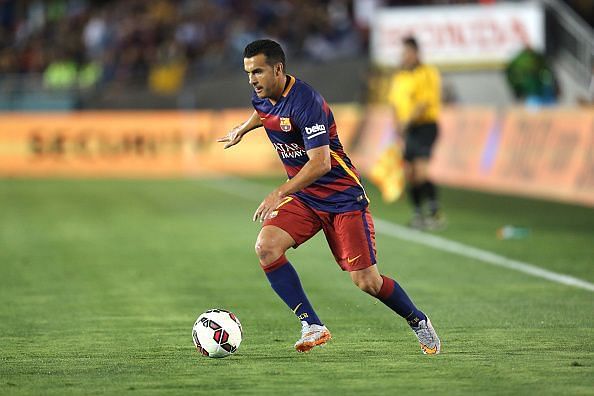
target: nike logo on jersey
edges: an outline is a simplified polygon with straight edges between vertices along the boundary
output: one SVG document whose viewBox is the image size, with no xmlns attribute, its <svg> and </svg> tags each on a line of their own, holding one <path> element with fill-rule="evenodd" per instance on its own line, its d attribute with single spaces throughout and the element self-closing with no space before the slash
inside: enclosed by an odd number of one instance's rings
<svg viewBox="0 0 594 396">
<path fill-rule="evenodd" d="M 361 255 L 359 255 L 353 258 L 352 259 L 347 257 L 347 261 L 348 263 L 352 263 L 353 262 L 361 257 Z"/>
</svg>

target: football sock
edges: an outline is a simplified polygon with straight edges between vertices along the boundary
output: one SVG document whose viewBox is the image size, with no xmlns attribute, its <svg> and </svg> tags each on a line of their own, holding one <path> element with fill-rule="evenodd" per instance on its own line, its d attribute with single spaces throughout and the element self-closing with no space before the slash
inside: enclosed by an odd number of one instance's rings
<svg viewBox="0 0 594 396">
<path fill-rule="evenodd" d="M 381 289 L 376 297 L 400 316 L 404 318 L 411 327 L 416 326 L 420 320 L 426 320 L 426 316 L 414 305 L 406 293 L 396 281 L 388 277 L 382 275 L 383 283 Z"/>
<path fill-rule="evenodd" d="M 323 325 L 307 298 L 303 289 L 297 273 L 294 268 L 286 258 L 284 254 L 274 262 L 263 269 L 273 289 L 277 294 L 295 314 L 302 323 Z"/>
<path fill-rule="evenodd" d="M 437 189 L 435 185 L 431 181 L 427 180 L 422 186 L 424 193 L 428 200 L 429 208 L 431 215 L 435 215 L 439 210 L 439 204 L 437 198 Z"/>
<path fill-rule="evenodd" d="M 414 208 L 415 213 L 420 214 L 421 214 L 422 210 L 422 190 L 421 185 L 414 185 L 414 184 L 409 187 L 409 197 Z"/>
</svg>

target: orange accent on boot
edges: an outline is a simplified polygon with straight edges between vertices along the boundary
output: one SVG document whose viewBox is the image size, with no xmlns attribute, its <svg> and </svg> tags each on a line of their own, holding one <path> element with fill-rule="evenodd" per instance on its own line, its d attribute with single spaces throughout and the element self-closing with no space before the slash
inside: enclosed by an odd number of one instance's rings
<svg viewBox="0 0 594 396">
<path fill-rule="evenodd" d="M 322 335 L 320 337 L 313 341 L 307 341 L 296 345 L 295 348 L 298 352 L 307 352 L 314 348 L 314 347 L 323 345 L 332 338 L 332 337 L 329 331 L 323 331 Z"/>
</svg>

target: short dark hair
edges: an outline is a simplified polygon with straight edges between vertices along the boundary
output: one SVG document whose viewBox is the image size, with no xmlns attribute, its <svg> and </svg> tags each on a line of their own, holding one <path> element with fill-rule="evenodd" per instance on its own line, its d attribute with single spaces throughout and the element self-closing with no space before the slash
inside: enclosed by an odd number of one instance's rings
<svg viewBox="0 0 594 396">
<path fill-rule="evenodd" d="M 266 63 L 272 66 L 280 62 L 283 66 L 283 72 L 286 67 L 286 61 L 285 54 L 281 46 L 276 42 L 272 40 L 266 39 L 260 39 L 252 42 L 245 47 L 243 55 L 244 58 L 250 58 L 260 54 L 266 55 Z"/>
<path fill-rule="evenodd" d="M 402 42 L 404 46 L 407 46 L 417 51 L 418 51 L 419 48 L 418 43 L 415 37 L 411 36 L 406 36 L 408 37 L 403 38 Z"/>
</svg>

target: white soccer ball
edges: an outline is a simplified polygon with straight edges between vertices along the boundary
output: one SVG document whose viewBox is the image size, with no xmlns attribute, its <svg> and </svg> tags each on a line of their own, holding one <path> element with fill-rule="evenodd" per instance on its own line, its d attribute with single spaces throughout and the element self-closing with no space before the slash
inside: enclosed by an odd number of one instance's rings
<svg viewBox="0 0 594 396">
<path fill-rule="evenodd" d="M 239 347 L 242 340 L 242 327 L 238 318 L 231 312 L 221 309 L 212 309 L 205 312 L 199 316 L 194 324 L 192 332 L 193 342 L 197 349 L 202 355 L 213 358 L 224 358 L 236 352 Z"/>
</svg>

